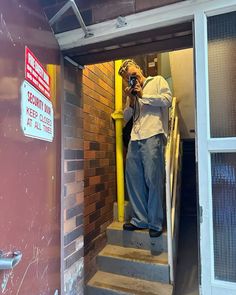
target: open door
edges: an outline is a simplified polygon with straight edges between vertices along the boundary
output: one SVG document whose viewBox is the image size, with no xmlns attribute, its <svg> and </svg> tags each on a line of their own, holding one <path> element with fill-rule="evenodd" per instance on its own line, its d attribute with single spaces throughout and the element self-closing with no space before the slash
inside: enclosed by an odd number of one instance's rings
<svg viewBox="0 0 236 295">
<path fill-rule="evenodd" d="M 0 103 L 0 258 L 0 294 L 9 295 L 50 294 L 54 295 L 59 294 L 61 281 L 61 168 L 61 134 L 60 77 L 60 50 L 40 8 L 35 1 L 13 1 L 5 0 L 0 2 Z M 26 82 L 26 69 L 31 69 L 31 74 L 39 79 L 31 79 L 37 85 L 43 86 L 35 82 L 42 81 L 46 85 L 41 76 L 46 77 L 46 67 L 51 80 L 51 100 L 47 98 L 35 88 L 35 84 Z M 53 125 L 45 114 L 50 112 L 54 114 L 54 137 L 51 142 L 38 136 L 37 130 L 46 130 L 47 125 Z M 33 51 L 42 65 L 31 55 L 32 67 L 26 67 L 25 45 Z M 35 133 L 26 135 L 27 126 L 31 126 Z M 28 118 L 26 126 L 20 123 L 27 117 Z M 47 105 L 54 106 L 48 109 Z M 44 111 L 44 115 L 39 111 Z"/>
<path fill-rule="evenodd" d="M 236 62 L 235 58 L 236 48 L 236 6 L 232 5 L 232 1 L 224 5 L 217 1 L 218 8 L 210 11 L 198 11 L 195 15 L 195 44 L 197 111 L 197 141 L 198 175 L 200 214 L 200 244 L 201 266 L 201 288 L 202 294 L 223 295 L 231 295 L 236 294 L 236 96 Z"/>
</svg>

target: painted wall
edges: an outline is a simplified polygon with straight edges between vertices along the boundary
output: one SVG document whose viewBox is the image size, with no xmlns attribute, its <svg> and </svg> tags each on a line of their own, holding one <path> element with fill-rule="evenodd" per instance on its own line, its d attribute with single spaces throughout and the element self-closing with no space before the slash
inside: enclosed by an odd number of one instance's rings
<svg viewBox="0 0 236 295">
<path fill-rule="evenodd" d="M 22 261 L 13 269 L 4 271 L 0 269 L 0 294 L 8 295 L 55 294 L 56 290 L 60 290 L 60 248 L 61 191 L 60 182 L 61 164 L 60 160 L 61 152 L 61 134 L 60 53 L 57 43 L 41 8 L 36 1 L 8 0 L 1 0 L 0 5 L 0 164 L 0 249 L 8 258 L 12 257 L 12 252 L 18 250 L 22 252 Z M 53 143 L 25 136 L 21 127 L 21 86 L 25 78 L 25 46 L 29 47 L 45 68 L 50 64 L 53 72 L 51 76 L 51 101 L 53 105 L 55 129 Z"/>
<path fill-rule="evenodd" d="M 174 96 L 176 96 L 178 104 L 180 116 L 180 126 L 181 138 L 195 138 L 195 103 L 194 80 L 193 55 L 193 49 L 186 49 L 184 50 L 174 51 L 169 53 L 171 72 L 173 84 L 173 92 Z"/>
</svg>

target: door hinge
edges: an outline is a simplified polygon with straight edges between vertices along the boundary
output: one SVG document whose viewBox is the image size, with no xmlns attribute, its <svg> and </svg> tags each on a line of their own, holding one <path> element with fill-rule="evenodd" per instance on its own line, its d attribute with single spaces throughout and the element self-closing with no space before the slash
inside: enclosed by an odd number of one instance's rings
<svg viewBox="0 0 236 295">
<path fill-rule="evenodd" d="M 201 224 L 203 221 L 203 208 L 201 205 L 199 208 L 200 222 Z"/>
</svg>

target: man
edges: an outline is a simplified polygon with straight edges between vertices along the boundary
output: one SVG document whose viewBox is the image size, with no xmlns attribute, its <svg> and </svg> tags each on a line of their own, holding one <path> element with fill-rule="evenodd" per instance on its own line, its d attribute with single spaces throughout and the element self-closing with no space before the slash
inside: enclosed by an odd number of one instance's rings
<svg viewBox="0 0 236 295">
<path fill-rule="evenodd" d="M 170 90 L 168 85 L 164 78 L 159 76 L 145 78 L 139 66 L 132 60 L 128 59 L 123 62 L 119 70 L 119 73 L 129 86 L 124 89 L 127 96 L 126 106 L 124 110 L 124 118 L 127 123 L 133 116 L 133 127 L 131 133 L 131 140 L 128 147 L 126 162 L 126 181 L 127 189 L 133 212 L 133 216 L 130 222 L 123 225 L 124 230 L 149 229 L 150 237 L 159 237 L 162 233 L 163 219 L 164 181 L 165 176 L 164 153 L 164 147 L 166 142 L 168 130 L 168 109 L 171 105 L 172 98 Z"/>
</svg>

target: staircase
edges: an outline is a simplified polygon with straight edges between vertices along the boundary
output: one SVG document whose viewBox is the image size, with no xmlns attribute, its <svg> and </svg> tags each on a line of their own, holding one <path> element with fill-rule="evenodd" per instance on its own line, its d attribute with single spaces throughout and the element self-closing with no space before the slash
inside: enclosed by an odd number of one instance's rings
<svg viewBox="0 0 236 295">
<path fill-rule="evenodd" d="M 104 249 L 98 254 L 97 261 L 98 271 L 88 283 L 86 289 L 86 295 L 113 295 L 117 294 L 126 295 L 130 294 L 145 295 L 172 295 L 173 287 L 169 283 L 169 269 L 167 253 L 167 237 L 165 232 L 159 238 L 150 238 L 147 230 L 134 231 L 134 232 L 123 231 L 123 224 L 118 222 L 113 222 L 107 229 L 107 238 L 108 242 Z"/>
<path fill-rule="evenodd" d="M 88 283 L 86 287 L 86 295 L 126 295 L 130 294 L 137 295 L 172 295 L 173 291 L 173 287 L 170 283 L 170 279 L 174 282 L 174 274 L 177 258 L 177 249 L 180 199 L 179 194 L 180 190 L 181 150 L 180 135 L 178 125 L 178 117 L 176 107 L 176 98 L 173 98 L 172 106 L 170 112 L 170 134 L 167 145 L 166 150 L 166 216 L 168 231 L 168 238 L 165 231 L 159 238 L 150 238 L 147 230 L 143 230 L 131 232 L 127 231 L 123 231 L 123 224 L 116 221 L 111 224 L 107 229 L 107 244 L 97 257 L 97 272 Z M 126 203 L 124 220 L 130 220 L 130 212 L 128 204 Z M 118 220 L 117 203 L 114 208 L 114 220 Z"/>
</svg>

